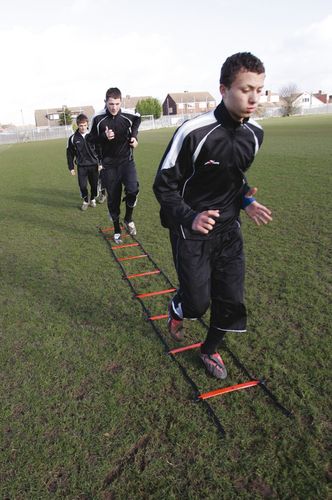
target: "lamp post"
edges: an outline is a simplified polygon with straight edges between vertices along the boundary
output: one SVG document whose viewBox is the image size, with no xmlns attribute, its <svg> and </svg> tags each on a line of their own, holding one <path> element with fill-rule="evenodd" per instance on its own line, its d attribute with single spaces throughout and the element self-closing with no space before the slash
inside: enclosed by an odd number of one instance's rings
<svg viewBox="0 0 332 500">
<path fill-rule="evenodd" d="M 66 117 L 65 108 L 66 108 L 64 104 L 63 106 L 63 110 L 64 120 L 65 128 L 67 125 L 66 121 Z"/>
<path fill-rule="evenodd" d="M 65 136 L 67 139 L 67 127 L 66 112 L 66 107 L 67 106 L 63 105 L 63 114 L 64 120 L 65 132 Z"/>
</svg>

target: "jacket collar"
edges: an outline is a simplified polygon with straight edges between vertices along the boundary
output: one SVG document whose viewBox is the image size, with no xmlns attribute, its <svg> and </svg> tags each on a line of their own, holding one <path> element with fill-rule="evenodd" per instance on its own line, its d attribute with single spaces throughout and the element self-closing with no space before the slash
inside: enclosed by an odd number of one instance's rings
<svg viewBox="0 0 332 500">
<path fill-rule="evenodd" d="M 112 115 L 109 111 L 106 105 L 105 108 L 105 113 L 106 115 L 111 117 L 114 118 L 115 118 L 121 114 L 121 107 L 119 110 L 117 114 L 116 115 Z"/>
<path fill-rule="evenodd" d="M 223 101 L 220 102 L 220 103 L 214 111 L 215 116 L 218 122 L 219 122 L 224 126 L 227 128 L 235 129 L 245 123 L 249 120 L 249 118 L 245 118 L 242 122 L 237 121 L 232 118 L 225 105 Z"/>
</svg>

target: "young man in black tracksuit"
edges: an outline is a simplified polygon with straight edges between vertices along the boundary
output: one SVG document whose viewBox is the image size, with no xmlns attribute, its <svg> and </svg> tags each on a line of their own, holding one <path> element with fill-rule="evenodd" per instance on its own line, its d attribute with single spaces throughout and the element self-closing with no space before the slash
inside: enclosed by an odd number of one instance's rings
<svg viewBox="0 0 332 500">
<path fill-rule="evenodd" d="M 77 116 L 76 121 L 78 128 L 74 134 L 69 137 L 66 150 L 67 162 L 71 175 L 75 175 L 75 162 L 77 165 L 79 186 L 83 203 L 80 210 L 86 211 L 89 205 L 88 184 L 89 181 L 91 191 L 90 202 L 90 206 L 94 208 L 96 207 L 96 202 L 98 179 L 98 160 L 94 146 L 86 141 L 86 136 L 88 132 L 88 116 L 81 114 Z"/>
<path fill-rule="evenodd" d="M 211 304 L 210 325 L 205 342 L 201 346 L 200 356 L 207 370 L 217 378 L 224 379 L 228 375 L 223 360 L 217 351 L 225 332 L 246 332 L 246 310 L 244 302 L 244 258 L 239 216 L 241 207 L 256 224 L 265 224 L 272 220 L 270 210 L 256 201 L 253 196 L 257 190 L 247 185 L 245 175 L 263 141 L 263 129 L 250 117 L 257 107 L 265 78 L 265 70 L 261 61 L 250 53 L 238 53 L 228 58 L 221 69 L 220 86 L 222 101 L 213 112 L 206 113 L 184 123 L 175 133 L 161 161 L 154 183 L 154 192 L 161 206 L 161 219 L 163 226 L 169 228 L 174 261 L 179 279 L 179 289 L 169 305 L 168 329 L 174 340 L 182 340 L 184 335 L 183 319 L 201 317 Z"/>
<path fill-rule="evenodd" d="M 138 144 L 137 140 L 138 130 L 141 120 L 140 115 L 121 110 L 121 91 L 117 88 L 111 88 L 106 91 L 105 109 L 93 118 L 91 129 L 88 140 L 95 143 L 102 166 L 103 181 L 107 191 L 108 208 L 110 217 L 114 224 L 114 239 L 115 243 L 121 243 L 120 209 L 122 190 L 124 184 L 126 209 L 124 223 L 130 235 L 136 235 L 135 223 L 132 219 L 133 209 L 136 204 L 139 187 L 135 163 L 133 157 L 133 150 Z"/>
</svg>

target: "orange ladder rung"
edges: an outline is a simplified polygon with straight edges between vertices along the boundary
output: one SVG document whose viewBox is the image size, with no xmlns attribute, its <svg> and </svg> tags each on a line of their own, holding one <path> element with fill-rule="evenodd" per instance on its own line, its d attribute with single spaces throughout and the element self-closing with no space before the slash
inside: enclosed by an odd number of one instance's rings
<svg viewBox="0 0 332 500">
<path fill-rule="evenodd" d="M 198 348 L 204 343 L 200 342 L 198 343 L 197 343 L 173 349 L 172 348 L 169 352 L 168 350 L 168 354 L 174 354 L 182 352 L 193 349 Z"/>
<path fill-rule="evenodd" d="M 153 292 L 145 293 L 136 295 L 136 298 L 141 298 L 153 296 L 157 295 L 161 295 L 169 293 L 176 291 L 176 288 L 172 288 L 170 289 Z"/>
<path fill-rule="evenodd" d="M 159 270 L 152 270 L 154 271 L 149 271 L 141 273 L 134 274 L 128 275 L 126 277 L 127 279 L 131 279 L 136 277 L 140 277 L 150 275 L 159 274 L 162 272 Z"/>
<path fill-rule="evenodd" d="M 203 400 L 220 395 L 239 390 L 241 390 L 255 386 L 259 385 L 262 382 L 259 380 L 254 380 L 246 382 L 227 387 L 218 389 L 205 393 L 198 395 L 198 399 Z"/>
<path fill-rule="evenodd" d="M 120 261 L 124 261 L 129 260 L 142 258 L 147 257 L 149 256 L 146 254 L 142 254 L 140 255 L 132 256 L 119 258 L 116 260 Z"/>
<path fill-rule="evenodd" d="M 139 246 L 139 243 L 131 243 L 127 244 L 117 245 L 110 247 L 113 249 L 111 250 L 126 248 L 133 247 L 135 247 Z"/>
<path fill-rule="evenodd" d="M 156 320 L 168 318 L 168 314 L 161 314 L 163 315 L 158 315 L 149 317 L 148 320 L 152 321 L 156 321 Z"/>
<path fill-rule="evenodd" d="M 116 229 L 113 227 L 107 227 L 105 228 L 100 228 L 101 232 L 104 233 L 111 232 L 109 231 L 113 231 Z M 122 229 L 124 229 L 122 225 L 121 228 Z"/>
</svg>

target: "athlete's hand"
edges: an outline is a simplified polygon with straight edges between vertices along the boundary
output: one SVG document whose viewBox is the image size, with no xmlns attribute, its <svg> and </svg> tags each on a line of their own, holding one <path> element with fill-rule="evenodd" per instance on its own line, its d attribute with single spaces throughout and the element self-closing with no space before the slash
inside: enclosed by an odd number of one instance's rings
<svg viewBox="0 0 332 500">
<path fill-rule="evenodd" d="M 71 171 L 70 169 L 70 174 L 73 176 L 77 175 L 76 174 L 75 170 L 73 168 Z"/>
<path fill-rule="evenodd" d="M 113 130 L 108 128 L 108 126 L 106 126 L 105 133 L 108 140 L 113 140 L 115 136 L 114 132 Z"/>
<path fill-rule="evenodd" d="M 208 234 L 213 228 L 215 224 L 215 219 L 219 217 L 219 210 L 208 210 L 198 214 L 195 218 L 192 224 L 192 230 L 199 232 L 203 234 Z"/>
<path fill-rule="evenodd" d="M 132 137 L 129 142 L 130 146 L 130 147 L 135 148 L 137 147 L 138 143 L 139 142 L 135 139 L 137 138 Z"/>
<path fill-rule="evenodd" d="M 256 225 L 266 224 L 272 221 L 271 211 L 268 208 L 261 204 L 256 201 L 254 201 L 244 209 L 249 218 L 253 220 Z"/>
<path fill-rule="evenodd" d="M 245 195 L 245 197 L 250 198 L 250 197 L 254 197 L 256 194 L 258 190 L 258 188 L 254 187 L 252 188 L 250 188 L 248 192 Z"/>
<path fill-rule="evenodd" d="M 103 171 L 103 166 L 102 165 L 98 165 L 98 171 L 99 173 L 102 169 Z"/>
</svg>

